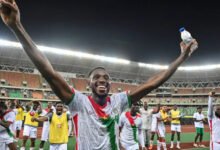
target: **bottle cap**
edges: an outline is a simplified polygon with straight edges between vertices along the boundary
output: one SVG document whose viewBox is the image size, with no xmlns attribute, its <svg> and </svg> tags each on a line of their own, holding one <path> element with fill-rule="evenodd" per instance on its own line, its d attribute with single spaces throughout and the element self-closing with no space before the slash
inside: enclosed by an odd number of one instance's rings
<svg viewBox="0 0 220 150">
<path fill-rule="evenodd" d="M 182 32 L 186 29 L 183 27 L 179 29 L 179 32 Z"/>
</svg>

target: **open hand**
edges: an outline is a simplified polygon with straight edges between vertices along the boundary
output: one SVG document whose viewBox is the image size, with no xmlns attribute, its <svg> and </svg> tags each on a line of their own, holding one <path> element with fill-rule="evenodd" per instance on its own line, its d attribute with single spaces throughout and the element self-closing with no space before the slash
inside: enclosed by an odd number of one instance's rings
<svg viewBox="0 0 220 150">
<path fill-rule="evenodd" d="M 0 0 L 0 14 L 3 21 L 7 26 L 11 27 L 15 25 L 20 22 L 20 12 L 18 7 L 15 1 L 13 0 Z"/>
</svg>

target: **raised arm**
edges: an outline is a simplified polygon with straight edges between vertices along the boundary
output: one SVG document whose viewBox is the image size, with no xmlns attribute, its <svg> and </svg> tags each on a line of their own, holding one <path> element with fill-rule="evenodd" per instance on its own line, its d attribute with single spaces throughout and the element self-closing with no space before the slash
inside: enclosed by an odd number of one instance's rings
<svg viewBox="0 0 220 150">
<path fill-rule="evenodd" d="M 33 121 L 40 122 L 48 121 L 48 117 L 42 116 L 38 118 L 34 118 L 34 117 L 30 120 L 32 121 L 35 122 Z"/>
<path fill-rule="evenodd" d="M 134 103 L 139 100 L 143 97 L 149 93 L 153 90 L 157 88 L 170 78 L 181 64 L 189 57 L 189 55 L 191 47 L 193 44 L 197 44 L 196 40 L 194 40 L 189 44 L 187 45 L 182 42 L 181 41 L 180 45 L 182 52 L 180 56 L 173 62 L 172 62 L 167 70 L 159 72 L 159 73 L 153 76 L 144 84 L 140 86 L 133 91 L 131 91 L 130 96 L 132 100 L 132 103 Z"/>
<path fill-rule="evenodd" d="M 211 92 L 209 93 L 208 104 L 208 118 L 211 119 L 213 118 L 214 112 L 213 114 L 214 111 L 213 106 L 214 108 L 213 104 L 213 100 L 215 93 L 216 92 Z"/>
<path fill-rule="evenodd" d="M 14 0 L 0 0 L 0 9 L 1 17 L 3 21 L 14 33 L 22 45 L 25 51 L 34 64 L 40 72 L 42 75 L 47 81 L 53 90 L 56 95 L 64 102 L 68 104 L 71 100 L 72 96 L 72 92 L 71 89 L 65 81 L 53 68 L 49 61 L 37 47 L 23 27 L 20 21 L 20 12 L 18 7 Z"/>
</svg>

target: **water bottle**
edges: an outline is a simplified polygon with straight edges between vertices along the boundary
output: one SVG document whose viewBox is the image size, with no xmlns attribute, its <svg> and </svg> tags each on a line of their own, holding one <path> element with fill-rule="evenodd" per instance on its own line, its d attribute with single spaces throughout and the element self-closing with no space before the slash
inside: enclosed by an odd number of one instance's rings
<svg viewBox="0 0 220 150">
<path fill-rule="evenodd" d="M 185 44 L 189 44 L 193 39 L 193 37 L 192 37 L 190 32 L 189 32 L 183 27 L 184 28 L 180 28 L 179 30 L 181 34 L 181 38 L 182 40 Z M 197 44 L 193 44 L 191 47 L 189 55 L 191 55 L 192 52 L 196 49 L 197 49 L 198 45 Z"/>
</svg>

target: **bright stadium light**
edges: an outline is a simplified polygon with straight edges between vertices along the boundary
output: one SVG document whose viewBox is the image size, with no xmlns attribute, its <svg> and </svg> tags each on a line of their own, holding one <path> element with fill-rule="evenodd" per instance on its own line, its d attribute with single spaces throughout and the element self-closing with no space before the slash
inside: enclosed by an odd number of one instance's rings
<svg viewBox="0 0 220 150">
<path fill-rule="evenodd" d="M 109 62 L 112 63 L 116 63 L 123 64 L 127 65 L 130 64 L 130 61 L 128 60 L 117 58 L 109 57 L 98 55 L 97 55 L 75 51 L 64 49 L 62 49 L 50 47 L 38 45 L 37 47 L 38 47 L 40 51 L 45 52 L 57 54 L 61 55 L 72 56 L 82 58 L 92 59 L 96 60 Z M 20 43 L 16 42 L 6 41 L 8 40 L 1 40 L 0 38 L 0 46 L 11 47 L 21 48 L 22 47 Z"/>
<path fill-rule="evenodd" d="M 179 67 L 178 70 L 183 71 L 196 71 L 211 70 L 218 69 L 220 68 L 220 64 L 215 64 L 217 65 L 212 65 L 196 66 L 189 66 Z M 152 64 L 138 63 L 138 66 L 141 67 L 150 68 L 148 69 L 163 70 L 168 68 L 168 66 L 166 65 L 162 65 Z"/>
</svg>

